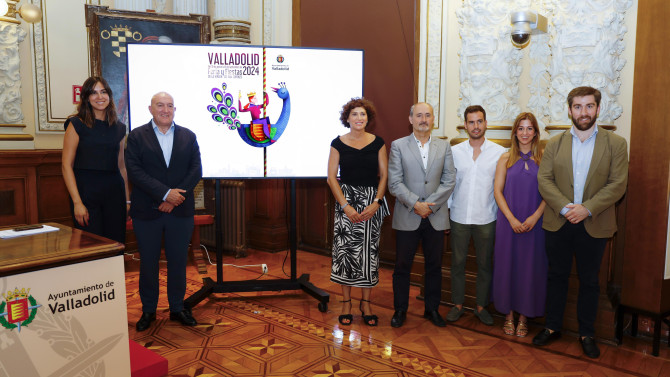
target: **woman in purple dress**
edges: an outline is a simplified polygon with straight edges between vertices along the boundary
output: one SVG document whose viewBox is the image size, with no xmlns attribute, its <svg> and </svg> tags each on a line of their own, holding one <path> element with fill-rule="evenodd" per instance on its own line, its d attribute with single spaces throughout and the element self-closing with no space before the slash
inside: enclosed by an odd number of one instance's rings
<svg viewBox="0 0 670 377">
<path fill-rule="evenodd" d="M 523 337 L 528 334 L 527 317 L 544 316 L 547 275 L 547 260 L 545 250 L 544 232 L 541 219 L 545 204 L 538 190 L 537 172 L 541 157 L 539 146 L 540 131 L 535 116 L 531 113 L 521 113 L 516 118 L 512 132 L 510 150 L 502 155 L 497 165 L 494 186 L 494 195 L 499 208 L 497 218 L 494 257 L 493 288 L 493 300 L 497 311 L 507 314 L 503 329 L 505 334 Z M 514 312 L 519 312 L 519 322 L 515 327 Z"/>
</svg>

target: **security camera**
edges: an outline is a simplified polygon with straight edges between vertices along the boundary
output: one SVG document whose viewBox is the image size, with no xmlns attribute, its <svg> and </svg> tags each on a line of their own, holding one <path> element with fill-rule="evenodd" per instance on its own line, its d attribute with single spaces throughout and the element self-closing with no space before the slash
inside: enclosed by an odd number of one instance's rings
<svg viewBox="0 0 670 377">
<path fill-rule="evenodd" d="M 512 43 L 517 47 L 521 48 L 526 46 L 529 42 L 532 34 L 547 33 L 547 18 L 533 11 L 521 11 L 512 13 L 511 20 L 512 27 L 511 36 Z"/>
</svg>

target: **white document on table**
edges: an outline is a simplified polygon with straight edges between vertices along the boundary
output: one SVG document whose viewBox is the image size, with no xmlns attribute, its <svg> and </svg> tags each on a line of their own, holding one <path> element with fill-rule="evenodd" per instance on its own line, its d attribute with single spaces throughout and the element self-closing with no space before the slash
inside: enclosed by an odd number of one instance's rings
<svg viewBox="0 0 670 377">
<path fill-rule="evenodd" d="M 32 235 L 50 232 L 57 231 L 59 230 L 59 228 L 47 225 L 44 225 L 40 228 L 32 229 L 20 231 L 16 231 L 12 229 L 4 230 L 0 231 L 0 238 L 7 239 L 19 237 Z"/>
</svg>

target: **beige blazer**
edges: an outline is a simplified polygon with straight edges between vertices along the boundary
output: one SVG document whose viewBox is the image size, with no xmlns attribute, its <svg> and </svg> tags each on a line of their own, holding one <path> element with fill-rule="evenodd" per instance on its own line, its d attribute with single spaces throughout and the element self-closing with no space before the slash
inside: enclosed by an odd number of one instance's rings
<svg viewBox="0 0 670 377">
<path fill-rule="evenodd" d="M 599 126 L 592 159 L 585 184 L 582 204 L 591 212 L 590 216 L 583 221 L 588 234 L 595 238 L 609 238 L 616 232 L 615 203 L 624 195 L 627 186 L 628 172 L 628 163 L 627 144 L 625 139 Z M 539 190 L 546 203 L 543 220 L 543 229 L 550 231 L 558 231 L 567 220 L 560 213 L 561 209 L 573 201 L 574 195 L 573 186 L 572 135 L 568 129 L 563 133 L 554 137 L 547 143 L 538 172 L 538 180 Z"/>
</svg>

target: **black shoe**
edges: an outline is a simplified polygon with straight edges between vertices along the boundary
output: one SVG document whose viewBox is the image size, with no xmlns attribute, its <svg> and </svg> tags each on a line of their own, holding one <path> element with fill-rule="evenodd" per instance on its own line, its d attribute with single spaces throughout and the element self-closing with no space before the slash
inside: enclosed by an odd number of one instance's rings
<svg viewBox="0 0 670 377">
<path fill-rule="evenodd" d="M 435 311 L 425 311 L 423 316 L 425 317 L 423 318 L 428 318 L 435 326 L 442 327 L 446 327 L 446 323 L 437 310 L 433 310 Z"/>
<path fill-rule="evenodd" d="M 136 324 L 136 330 L 139 332 L 147 330 L 151 325 L 151 322 L 155 321 L 156 317 L 155 313 L 149 313 L 143 312 L 142 315 Z"/>
<path fill-rule="evenodd" d="M 404 323 L 406 319 L 407 312 L 403 310 L 396 310 L 393 315 L 393 316 L 391 320 L 391 326 L 395 328 L 397 328 L 401 327 Z"/>
<path fill-rule="evenodd" d="M 349 313 L 350 314 L 343 314 L 339 315 L 338 320 L 340 324 L 345 325 L 347 326 L 352 324 L 353 320 L 353 316 Z M 351 299 L 347 300 L 339 301 L 345 303 L 350 303 Z"/>
<path fill-rule="evenodd" d="M 587 336 L 583 338 L 580 337 L 580 342 L 582 346 L 583 351 L 586 356 L 594 359 L 599 357 L 600 353 L 599 349 L 596 343 L 594 337 Z"/>
<path fill-rule="evenodd" d="M 561 337 L 561 332 L 559 331 L 550 332 L 550 330 L 546 328 L 542 330 L 533 338 L 532 343 L 538 346 L 543 346 L 551 343 Z"/>
<path fill-rule="evenodd" d="M 190 311 L 185 309 L 186 310 L 184 310 L 180 312 L 171 312 L 170 315 L 170 320 L 179 321 L 182 325 L 187 326 L 196 326 L 197 322 L 193 317 Z"/>
<path fill-rule="evenodd" d="M 370 303 L 370 301 L 369 300 L 361 299 L 359 307 L 360 310 L 363 318 L 364 323 L 369 326 L 373 327 L 377 326 L 378 320 L 378 316 L 373 314 L 369 315 L 366 315 L 363 310 L 363 302 L 367 302 Z"/>
</svg>

